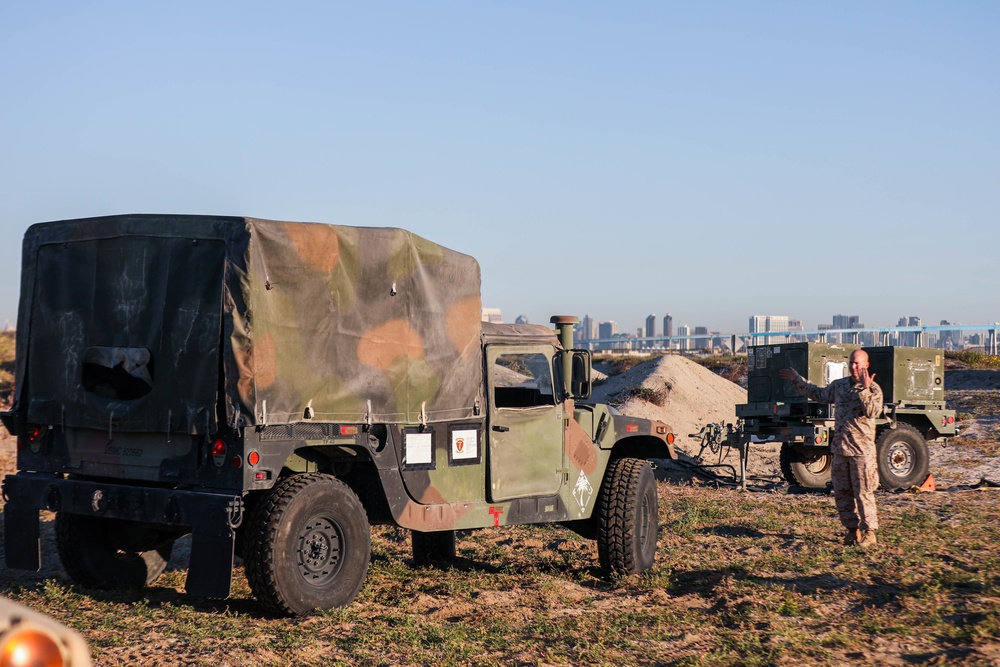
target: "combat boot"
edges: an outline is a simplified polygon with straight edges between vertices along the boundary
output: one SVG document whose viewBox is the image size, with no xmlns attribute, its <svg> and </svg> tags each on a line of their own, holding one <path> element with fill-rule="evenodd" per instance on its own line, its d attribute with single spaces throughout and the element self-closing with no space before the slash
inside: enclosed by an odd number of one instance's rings
<svg viewBox="0 0 1000 667">
<path fill-rule="evenodd" d="M 867 531 L 859 531 L 860 536 L 857 542 L 858 546 L 863 549 L 868 549 L 877 546 L 877 540 L 875 531 L 871 530 Z"/>
<path fill-rule="evenodd" d="M 854 529 L 848 529 L 845 535 L 843 542 L 844 546 L 852 546 L 858 544 L 861 535 L 861 531 Z"/>
</svg>

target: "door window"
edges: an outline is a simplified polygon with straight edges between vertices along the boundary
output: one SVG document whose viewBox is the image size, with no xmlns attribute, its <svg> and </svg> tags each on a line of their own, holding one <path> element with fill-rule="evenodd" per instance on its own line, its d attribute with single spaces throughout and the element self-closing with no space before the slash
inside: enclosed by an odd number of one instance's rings
<svg viewBox="0 0 1000 667">
<path fill-rule="evenodd" d="M 554 393 L 550 361 L 546 355 L 539 353 L 506 353 L 498 356 L 495 361 L 493 377 L 494 381 L 494 405 L 498 408 L 523 408 L 554 405 Z"/>
</svg>

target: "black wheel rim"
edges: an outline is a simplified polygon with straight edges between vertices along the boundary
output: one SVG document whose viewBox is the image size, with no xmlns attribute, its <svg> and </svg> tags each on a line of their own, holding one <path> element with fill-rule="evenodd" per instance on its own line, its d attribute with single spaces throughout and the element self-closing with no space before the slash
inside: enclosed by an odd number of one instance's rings
<svg viewBox="0 0 1000 667">
<path fill-rule="evenodd" d="M 297 552 L 299 573 L 307 583 L 320 587 L 326 585 L 337 577 L 343 562 L 343 548 L 344 542 L 342 530 L 336 522 L 326 517 L 315 517 L 304 526 L 298 537 Z"/>
</svg>

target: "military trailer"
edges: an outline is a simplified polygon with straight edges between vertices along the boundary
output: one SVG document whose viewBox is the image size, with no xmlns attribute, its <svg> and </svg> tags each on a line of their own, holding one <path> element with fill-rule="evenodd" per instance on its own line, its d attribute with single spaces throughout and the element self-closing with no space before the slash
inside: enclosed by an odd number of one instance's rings
<svg viewBox="0 0 1000 667">
<path fill-rule="evenodd" d="M 12 409 L 0 417 L 17 439 L 17 472 L 3 481 L 7 567 L 40 568 L 39 510 L 54 511 L 59 558 L 74 581 L 86 587 L 144 586 L 163 572 L 176 539 L 192 535 L 186 590 L 201 597 L 229 596 L 235 552 L 245 563 L 247 579 L 257 599 L 275 612 L 292 615 L 351 603 L 362 585 L 370 560 L 370 524 L 391 524 L 412 530 L 412 555 L 417 564 L 454 559 L 456 530 L 531 523 L 560 523 L 597 542 L 601 568 L 608 575 L 641 571 L 653 566 L 657 537 L 657 492 L 648 458 L 676 458 L 668 425 L 620 415 L 605 405 L 590 403 L 590 352 L 571 349 L 574 317 L 553 317 L 556 328 L 481 323 L 480 271 L 476 260 L 403 230 L 205 216 L 125 215 L 35 224 L 25 233 L 16 346 L 16 387 Z"/>
<path fill-rule="evenodd" d="M 829 447 L 834 428 L 835 406 L 810 400 L 792 390 L 791 383 L 780 378 L 778 373 L 781 368 L 793 368 L 807 381 L 822 387 L 837 379 L 849 376 L 849 357 L 854 350 L 863 349 L 869 354 L 870 370 L 884 393 L 884 409 L 876 421 L 876 448 L 880 485 L 889 490 L 907 488 L 922 483 L 928 475 L 929 457 L 927 442 L 956 435 L 955 412 L 945 408 L 943 353 L 934 349 L 889 346 L 871 347 L 818 343 L 785 343 L 753 346 L 748 349 L 748 403 L 736 406 L 737 417 L 743 419 L 744 436 L 751 442 L 781 442 L 780 467 L 787 482 L 809 488 L 823 488 L 830 482 L 832 461 Z"/>
</svg>

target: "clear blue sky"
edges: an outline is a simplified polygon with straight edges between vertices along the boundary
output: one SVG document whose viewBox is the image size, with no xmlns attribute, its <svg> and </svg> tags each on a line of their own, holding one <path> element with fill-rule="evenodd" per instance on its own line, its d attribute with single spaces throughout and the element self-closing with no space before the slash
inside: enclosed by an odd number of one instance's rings
<svg viewBox="0 0 1000 667">
<path fill-rule="evenodd" d="M 1000 5 L 996 2 L 363 2 L 59 2 L 4 0 L 0 5 L 0 323 L 16 318 L 21 236 L 31 222 L 130 212 L 204 213 L 405 228 L 480 259 L 485 304 L 544 323 L 551 314 L 588 314 L 634 332 L 648 313 L 672 313 L 675 324 L 744 332 L 751 314 L 787 314 L 811 328 L 836 313 L 858 314 L 867 326 L 893 325 L 903 315 L 971 324 L 1000 321 Z"/>
</svg>

